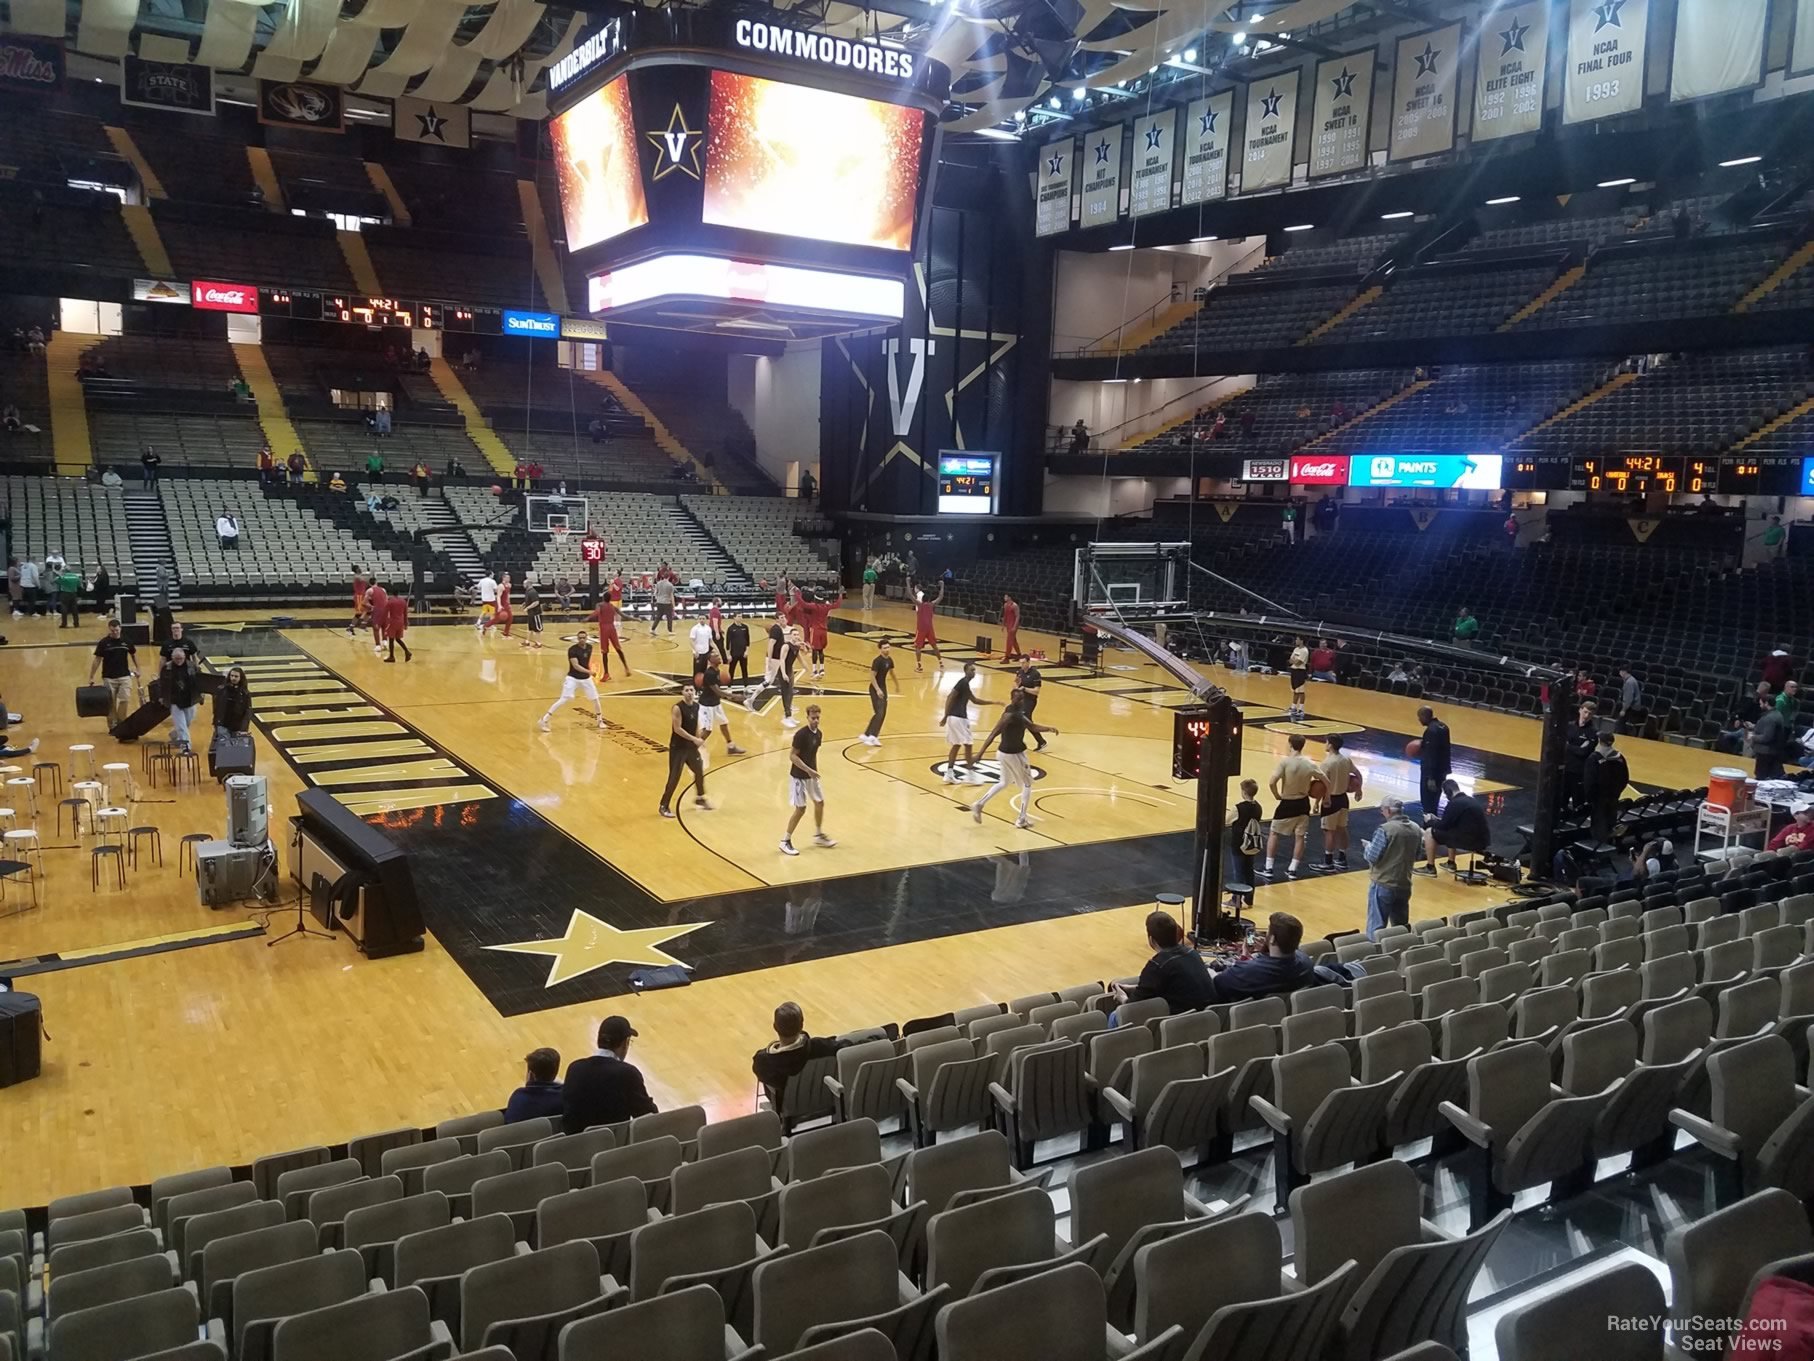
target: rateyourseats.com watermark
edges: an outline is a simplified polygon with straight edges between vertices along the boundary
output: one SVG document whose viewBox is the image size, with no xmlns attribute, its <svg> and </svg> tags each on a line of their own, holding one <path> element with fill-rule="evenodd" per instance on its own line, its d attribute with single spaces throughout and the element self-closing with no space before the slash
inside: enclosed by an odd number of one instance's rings
<svg viewBox="0 0 1814 1361">
<path fill-rule="evenodd" d="M 1673 1319 L 1656 1315 L 1608 1315 L 1608 1331 L 1612 1333 L 1661 1334 L 1668 1325 L 1676 1350 L 1686 1355 L 1778 1357 L 1783 1355 L 1788 1329 L 1787 1320 L 1770 1318 L 1754 1319 L 1692 1317 L 1684 1319 Z M 1743 1329 L 1744 1337 L 1737 1336 Z"/>
</svg>

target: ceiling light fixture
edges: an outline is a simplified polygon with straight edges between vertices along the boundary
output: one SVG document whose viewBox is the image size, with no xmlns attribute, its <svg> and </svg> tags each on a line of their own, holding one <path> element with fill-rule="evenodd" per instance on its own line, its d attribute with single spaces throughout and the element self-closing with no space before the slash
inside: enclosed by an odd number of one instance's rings
<svg viewBox="0 0 1814 1361">
<path fill-rule="evenodd" d="M 1074 89 L 1073 94 L 1073 98 L 1078 101 L 1084 101 L 1087 97 L 1087 90 L 1082 85 Z"/>
<path fill-rule="evenodd" d="M 1108 250 L 1112 252 L 1131 251 L 1136 247 L 1131 243 L 1122 243 L 1109 246 Z"/>
<path fill-rule="evenodd" d="M 1055 110 L 1061 108 L 1061 100 L 1056 96 L 1052 96 L 1049 101 L 1049 106 Z"/>
<path fill-rule="evenodd" d="M 1515 203 L 1520 201 L 1521 196 L 1517 195 L 1506 195 L 1486 200 L 1486 206 L 1501 206 Z"/>
<path fill-rule="evenodd" d="M 1731 168 L 1760 162 L 1762 157 L 1758 155 L 1750 155 L 1726 160 L 1719 163 L 1721 168 Z"/>
<path fill-rule="evenodd" d="M 1247 42 L 1247 32 L 1243 30 L 1235 33 L 1232 40 L 1233 44 L 1238 46 Z"/>
<path fill-rule="evenodd" d="M 1193 47 L 1186 50 L 1184 54 L 1184 61 L 1192 63 L 1196 62 L 1198 58 L 1198 53 L 1197 49 Z"/>
<path fill-rule="evenodd" d="M 1191 238 L 1191 243 L 1204 243 L 1217 241 L 1219 238 L 1217 235 L 1211 234 Z"/>
<path fill-rule="evenodd" d="M 1293 233 L 1307 231 L 1314 229 L 1314 224 L 1310 224 L 1306 223 L 1287 226 L 1282 229 L 1286 232 Z"/>
<path fill-rule="evenodd" d="M 1412 217 L 1414 214 L 1412 210 L 1401 210 L 1397 211 L 1384 213 L 1381 216 L 1381 220 L 1398 220 Z"/>
<path fill-rule="evenodd" d="M 1636 182 L 1634 177 L 1624 177 L 1598 182 L 1597 187 L 1604 189 L 1631 185 Z"/>
</svg>

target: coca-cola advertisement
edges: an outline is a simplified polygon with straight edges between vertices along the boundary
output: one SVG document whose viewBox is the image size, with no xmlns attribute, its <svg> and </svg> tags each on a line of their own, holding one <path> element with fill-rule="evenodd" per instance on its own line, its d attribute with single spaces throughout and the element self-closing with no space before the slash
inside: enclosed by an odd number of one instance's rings
<svg viewBox="0 0 1814 1361">
<path fill-rule="evenodd" d="M 1293 457 L 1290 462 L 1288 479 L 1292 484 L 1318 486 L 1327 485 L 1346 486 L 1348 478 L 1348 457 L 1344 455 L 1306 455 Z"/>
<path fill-rule="evenodd" d="M 191 283 L 191 302 L 196 309 L 252 314 L 257 314 L 259 305 L 258 290 L 253 286 L 215 281 L 196 280 Z"/>
<path fill-rule="evenodd" d="M 54 93 L 63 87 L 66 69 L 65 49 L 62 40 L 25 37 L 9 33 L 0 35 L 0 90 L 16 92 Z"/>
</svg>

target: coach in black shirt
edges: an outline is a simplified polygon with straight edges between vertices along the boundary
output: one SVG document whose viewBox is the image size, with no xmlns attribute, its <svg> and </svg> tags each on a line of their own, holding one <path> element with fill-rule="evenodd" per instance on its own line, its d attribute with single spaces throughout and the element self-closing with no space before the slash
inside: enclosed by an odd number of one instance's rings
<svg viewBox="0 0 1814 1361">
<path fill-rule="evenodd" d="M 1183 941 L 1183 932 L 1177 921 L 1163 910 L 1154 910 L 1146 919 L 1148 943 L 1155 952 L 1144 967 L 1134 989 L 1116 989 L 1120 1002 L 1163 997 L 1173 1014 L 1195 1010 L 1216 1001 L 1215 986 L 1199 953 Z"/>
<path fill-rule="evenodd" d="M 648 1093 L 641 1070 L 625 1061 L 631 1039 L 639 1035 L 626 1018 L 615 1014 L 602 1020 L 597 1033 L 598 1050 L 593 1056 L 570 1063 L 562 1089 L 562 1132 L 574 1134 L 595 1126 L 612 1124 L 657 1111 L 657 1107 Z"/>
</svg>

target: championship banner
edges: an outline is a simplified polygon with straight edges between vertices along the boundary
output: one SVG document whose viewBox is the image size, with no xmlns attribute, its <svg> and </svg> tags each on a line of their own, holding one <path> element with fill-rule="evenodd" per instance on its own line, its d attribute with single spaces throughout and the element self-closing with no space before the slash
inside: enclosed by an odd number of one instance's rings
<svg viewBox="0 0 1814 1361">
<path fill-rule="evenodd" d="M 1040 152 L 1036 197 L 1036 236 L 1054 235 L 1068 230 L 1071 222 L 1075 139 L 1068 137 L 1044 146 Z"/>
<path fill-rule="evenodd" d="M 1228 90 L 1190 103 L 1186 111 L 1181 204 L 1186 205 L 1225 198 L 1227 191 L 1227 162 L 1234 91 Z"/>
<path fill-rule="evenodd" d="M 162 109 L 206 116 L 215 115 L 213 69 L 205 65 L 148 60 L 128 54 L 122 58 L 120 101 L 125 105 Z"/>
<path fill-rule="evenodd" d="M 1793 77 L 1814 72 L 1814 0 L 1797 0 L 1792 17 L 1792 26 L 1788 65 L 1785 76 Z"/>
<path fill-rule="evenodd" d="M 1771 0 L 1678 0 L 1673 48 L 1669 96 L 1672 103 L 1754 88 L 1763 81 L 1766 37 Z"/>
<path fill-rule="evenodd" d="M 1309 178 L 1343 173 L 1362 168 L 1367 163 L 1373 78 L 1378 49 L 1371 48 L 1318 63 L 1309 162 Z"/>
<path fill-rule="evenodd" d="M 1643 100 L 1649 0 L 1570 0 L 1563 96 L 1563 123 L 1581 123 L 1639 110 Z"/>
<path fill-rule="evenodd" d="M 344 132 L 345 94 L 340 87 L 311 81 L 280 82 L 260 80 L 258 115 L 261 124 L 335 133 Z"/>
<path fill-rule="evenodd" d="M 469 149 L 471 143 L 470 121 L 471 113 L 469 106 L 429 101 L 401 95 L 393 101 L 393 133 L 398 140 Z"/>
<path fill-rule="evenodd" d="M 1459 61 L 1461 29 L 1459 23 L 1400 39 L 1397 44 L 1388 161 L 1423 158 L 1447 152 L 1454 147 L 1456 124 L 1456 83 Z"/>
<path fill-rule="evenodd" d="M 1476 80 L 1471 137 L 1476 142 L 1540 131 L 1542 125 L 1550 0 L 1530 0 L 1526 3 L 1491 12 L 1477 36 Z"/>
<path fill-rule="evenodd" d="M 1247 91 L 1247 112 L 1244 132 L 1241 189 L 1243 193 L 1290 185 L 1294 147 L 1297 99 L 1300 71 L 1293 69 L 1268 80 L 1250 85 Z"/>
<path fill-rule="evenodd" d="M 1082 153 L 1083 175 L 1081 226 L 1087 228 L 1114 222 L 1119 216 L 1122 151 L 1126 125 L 1118 124 L 1086 136 Z"/>
<path fill-rule="evenodd" d="M 62 40 L 27 37 L 11 33 L 0 34 L 0 92 L 49 94 L 62 89 L 66 71 L 66 53 Z"/>
<path fill-rule="evenodd" d="M 1130 192 L 1130 214 L 1136 217 L 1169 210 L 1170 206 L 1178 109 L 1172 108 L 1159 113 L 1139 118 L 1135 121 Z"/>
</svg>

